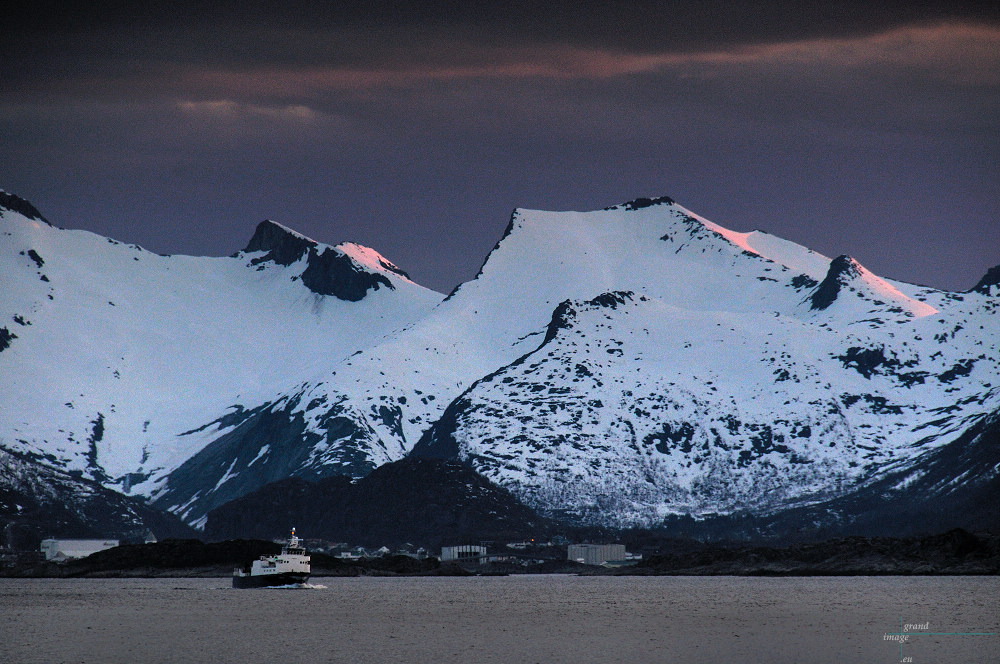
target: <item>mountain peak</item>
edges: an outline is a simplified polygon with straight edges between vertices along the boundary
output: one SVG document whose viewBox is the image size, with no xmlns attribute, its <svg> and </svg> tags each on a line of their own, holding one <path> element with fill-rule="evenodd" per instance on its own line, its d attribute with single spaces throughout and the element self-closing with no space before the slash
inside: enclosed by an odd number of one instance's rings
<svg viewBox="0 0 1000 664">
<path fill-rule="evenodd" d="M 871 305 L 889 307 L 890 311 L 913 317 L 921 317 L 938 313 L 938 309 L 918 299 L 908 296 L 886 280 L 874 274 L 849 255 L 841 255 L 831 261 L 826 276 L 809 298 L 811 310 L 825 310 L 835 302 L 846 289 Z"/>
<path fill-rule="evenodd" d="M 37 220 L 45 223 L 51 225 L 37 209 L 28 201 L 20 197 L 2 190 L 0 190 L 0 214 L 5 209 L 18 213 L 30 220 Z"/>
<path fill-rule="evenodd" d="M 270 260 L 284 266 L 290 265 L 298 260 L 311 248 L 317 246 L 317 242 L 272 220 L 267 219 L 259 223 L 254 233 L 248 244 L 244 249 L 244 253 L 268 252 L 259 262 Z"/>
<path fill-rule="evenodd" d="M 243 253 L 265 253 L 250 260 L 250 265 L 258 266 L 268 261 L 287 267 L 304 259 L 306 268 L 297 276 L 307 288 L 320 295 L 331 295 L 345 301 L 359 301 L 370 290 L 376 290 L 382 285 L 392 291 L 396 288 L 387 276 L 388 272 L 410 282 L 408 275 L 374 250 L 354 243 L 343 243 L 334 247 L 320 243 L 268 218 L 260 223 Z"/>
<path fill-rule="evenodd" d="M 850 256 L 845 254 L 837 257 L 831 261 L 827 274 L 811 297 L 811 310 L 825 310 L 836 300 L 842 286 L 861 275 L 862 266 Z"/>
</svg>

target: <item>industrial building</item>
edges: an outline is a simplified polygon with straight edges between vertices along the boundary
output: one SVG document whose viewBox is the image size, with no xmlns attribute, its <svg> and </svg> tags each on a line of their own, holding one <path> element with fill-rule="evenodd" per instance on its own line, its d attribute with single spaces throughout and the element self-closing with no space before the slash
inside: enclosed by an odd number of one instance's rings
<svg viewBox="0 0 1000 664">
<path fill-rule="evenodd" d="M 442 547 L 441 558 L 441 562 L 452 561 L 482 563 L 486 561 L 487 557 L 487 551 L 485 546 L 477 545 L 462 545 L 458 546 L 452 546 Z"/>
<path fill-rule="evenodd" d="M 40 548 L 47 561 L 60 561 L 85 557 L 97 552 L 119 546 L 119 540 L 79 539 L 46 539 L 41 542 Z"/>
<path fill-rule="evenodd" d="M 620 544 L 570 544 L 567 549 L 567 560 L 590 565 L 603 565 L 610 561 L 623 561 L 626 557 L 626 550 L 624 545 Z"/>
</svg>

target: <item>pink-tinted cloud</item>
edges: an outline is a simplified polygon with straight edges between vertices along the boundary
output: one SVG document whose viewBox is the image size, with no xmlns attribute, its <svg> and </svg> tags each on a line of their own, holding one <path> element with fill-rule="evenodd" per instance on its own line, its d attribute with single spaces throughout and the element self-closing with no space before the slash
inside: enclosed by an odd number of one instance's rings
<svg viewBox="0 0 1000 664">
<path fill-rule="evenodd" d="M 662 72 L 683 75 L 710 76 L 735 68 L 799 69 L 805 67 L 823 71 L 868 67 L 887 69 L 919 68 L 927 73 L 956 83 L 994 85 L 1000 81 L 1000 28 L 963 24 L 945 24 L 934 26 L 900 28 L 869 36 L 840 39 L 823 38 L 705 52 L 634 53 L 555 45 L 486 50 L 482 47 L 452 48 L 450 62 L 409 65 L 389 64 L 378 67 L 269 67 L 244 71 L 216 70 L 193 70 L 181 76 L 182 84 L 195 90 L 214 91 L 218 96 L 307 98 L 331 92 L 345 92 L 392 88 L 419 88 L 430 83 L 496 79 L 553 80 L 609 79 L 637 74 Z"/>
<path fill-rule="evenodd" d="M 195 115 L 203 115 L 219 117 L 230 117 L 249 116 L 301 122 L 307 122 L 315 119 L 318 114 L 312 109 L 304 105 L 269 106 L 254 104 L 245 104 L 224 99 L 205 101 L 182 101 L 177 103 L 177 107 L 183 112 Z"/>
</svg>

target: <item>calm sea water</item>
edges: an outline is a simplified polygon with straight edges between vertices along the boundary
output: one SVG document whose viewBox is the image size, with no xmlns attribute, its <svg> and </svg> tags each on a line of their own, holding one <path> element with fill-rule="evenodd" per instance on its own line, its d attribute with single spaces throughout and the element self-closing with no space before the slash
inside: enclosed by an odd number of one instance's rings
<svg viewBox="0 0 1000 664">
<path fill-rule="evenodd" d="M 1000 577 L 960 577 L 740 578 L 515 576 L 476 578 L 317 578 L 310 589 L 233 590 L 228 579 L 0 579 L 0 661 L 14 663 L 287 662 L 540 662 L 870 662 L 1000 662 L 1000 636 L 977 636 L 958 633 L 1000 633 Z M 906 644 L 885 637 L 900 632 L 901 623 L 922 625 Z"/>
</svg>

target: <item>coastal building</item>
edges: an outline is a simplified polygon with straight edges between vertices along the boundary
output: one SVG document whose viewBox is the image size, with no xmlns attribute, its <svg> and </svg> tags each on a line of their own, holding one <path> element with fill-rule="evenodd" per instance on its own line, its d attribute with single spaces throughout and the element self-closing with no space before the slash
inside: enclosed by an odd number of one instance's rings
<svg viewBox="0 0 1000 664">
<path fill-rule="evenodd" d="M 442 546 L 441 558 L 441 562 L 454 561 L 478 563 L 486 562 L 487 551 L 485 546 L 477 545 Z"/>
<path fill-rule="evenodd" d="M 46 539 L 41 541 L 41 550 L 47 561 L 60 561 L 85 557 L 97 552 L 118 546 L 120 540 L 81 539 Z"/>
<path fill-rule="evenodd" d="M 621 561 L 626 559 L 626 553 L 625 546 L 621 544 L 570 544 L 567 549 L 567 560 L 590 565 L 603 565 L 611 561 Z"/>
</svg>

